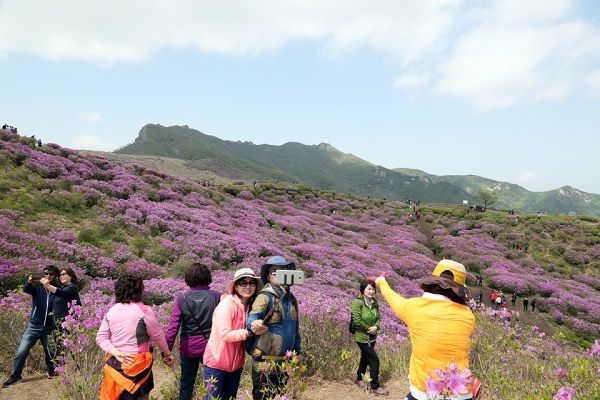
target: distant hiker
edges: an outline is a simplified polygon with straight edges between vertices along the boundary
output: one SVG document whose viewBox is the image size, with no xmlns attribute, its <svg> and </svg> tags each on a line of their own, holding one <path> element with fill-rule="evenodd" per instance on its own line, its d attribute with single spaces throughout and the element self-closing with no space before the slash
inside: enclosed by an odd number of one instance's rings
<svg viewBox="0 0 600 400">
<path fill-rule="evenodd" d="M 511 302 L 513 306 L 515 306 L 517 298 L 517 296 L 516 292 L 512 294 L 512 297 Z"/>
<path fill-rule="evenodd" d="M 394 313 L 406 324 L 409 330 L 412 350 L 409 366 L 409 375 L 410 393 L 405 397 L 409 400 L 424 399 L 428 398 L 426 391 L 430 372 L 439 368 L 444 369 L 453 361 L 457 364 L 459 369 L 469 368 L 469 353 L 472 335 L 475 328 L 475 318 L 472 311 L 465 305 L 468 292 L 465 286 L 467 272 L 463 265 L 454 261 L 444 259 L 438 263 L 431 275 L 417 281 L 424 293 L 422 297 L 406 299 L 392 290 L 387 282 L 383 273 L 374 279 L 382 294 Z M 471 387 L 468 393 L 461 395 L 461 399 L 472 399 Z"/>
<path fill-rule="evenodd" d="M 531 311 L 533 312 L 535 311 L 536 303 L 536 299 L 532 299 L 531 304 Z"/>
<path fill-rule="evenodd" d="M 503 296 L 501 292 L 496 298 L 495 303 L 495 308 L 497 311 L 500 307 L 502 303 L 502 300 Z"/>
<path fill-rule="evenodd" d="M 523 301 L 523 305 L 524 311 L 527 311 L 528 309 L 529 302 L 527 298 L 526 297 Z"/>
</svg>

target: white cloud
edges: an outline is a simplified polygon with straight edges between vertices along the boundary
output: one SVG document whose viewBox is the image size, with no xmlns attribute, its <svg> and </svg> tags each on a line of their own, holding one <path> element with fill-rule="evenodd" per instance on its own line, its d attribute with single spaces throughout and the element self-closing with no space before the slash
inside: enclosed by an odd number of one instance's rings
<svg viewBox="0 0 600 400">
<path fill-rule="evenodd" d="M 600 86 L 592 72 L 600 60 L 600 24 L 575 16 L 574 0 L 500 0 L 468 1 L 444 0 L 433 2 L 382 0 L 376 4 L 357 0 L 293 0 L 289 1 L 263 0 L 244 2 L 229 0 L 103 0 L 63 0 L 48 2 L 33 0 L 3 0 L 0 4 L 0 55 L 6 58 L 15 53 L 32 55 L 52 60 L 78 60 L 107 67 L 120 63 L 144 62 L 163 49 L 177 50 L 186 49 L 229 56 L 255 57 L 268 52 L 274 52 L 296 39 L 319 43 L 323 55 L 339 57 L 365 47 L 398 64 L 398 78 L 392 83 L 399 89 L 421 87 L 441 95 L 465 98 L 480 110 L 495 109 L 533 101 L 560 100 L 575 90 L 588 90 L 592 93 L 600 93 Z M 591 89 L 585 85 L 590 80 L 595 84 Z"/>
<path fill-rule="evenodd" d="M 96 136 L 90 135 L 82 135 L 75 137 L 70 140 L 70 147 L 77 149 L 93 150 L 102 151 L 111 151 L 116 149 L 117 145 L 111 142 L 102 139 Z"/>
<path fill-rule="evenodd" d="M 543 179 L 543 176 L 539 174 L 532 172 L 526 172 L 517 178 L 517 183 L 521 183 L 525 184 L 530 183 L 537 182 Z"/>
<path fill-rule="evenodd" d="M 406 88 L 422 86 L 428 83 L 431 79 L 431 74 L 427 73 L 422 74 L 416 73 L 408 73 L 402 75 L 395 79 L 393 85 L 399 88 Z"/>
<path fill-rule="evenodd" d="M 102 115 L 96 112 L 82 112 L 78 114 L 79 117 L 88 122 L 94 124 L 102 122 L 104 119 Z"/>
</svg>

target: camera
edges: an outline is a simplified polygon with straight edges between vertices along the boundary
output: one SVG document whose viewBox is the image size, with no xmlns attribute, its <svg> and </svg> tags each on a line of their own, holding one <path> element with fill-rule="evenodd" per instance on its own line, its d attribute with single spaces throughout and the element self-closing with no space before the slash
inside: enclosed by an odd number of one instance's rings
<svg viewBox="0 0 600 400">
<path fill-rule="evenodd" d="M 34 272 L 32 275 L 32 284 L 37 286 L 41 286 L 42 285 L 40 281 L 44 276 L 44 273 L 42 272 Z"/>
<path fill-rule="evenodd" d="M 285 285 L 289 286 L 294 285 L 300 285 L 304 284 L 304 272 L 296 270 L 277 270 L 275 276 L 276 282 L 281 285 Z"/>
</svg>

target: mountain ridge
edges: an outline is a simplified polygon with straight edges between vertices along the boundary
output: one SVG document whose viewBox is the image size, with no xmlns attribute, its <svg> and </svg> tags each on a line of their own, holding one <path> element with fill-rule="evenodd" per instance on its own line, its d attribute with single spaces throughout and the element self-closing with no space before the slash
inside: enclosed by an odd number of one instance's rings
<svg viewBox="0 0 600 400">
<path fill-rule="evenodd" d="M 544 212 L 560 214 L 580 214 L 600 217 L 600 195 L 589 193 L 567 186 L 543 192 L 531 192 L 516 184 L 497 181 L 475 175 L 434 175 L 418 169 L 399 168 L 389 169 L 362 159 L 350 153 L 344 153 L 328 143 L 305 145 L 298 142 L 287 142 L 280 146 L 267 144 L 256 145 L 249 141 L 229 141 L 205 134 L 186 125 L 166 127 L 159 124 L 147 124 L 140 131 L 134 142 L 116 150 L 114 154 L 140 156 L 155 156 L 184 160 L 189 168 L 204 168 L 213 172 L 218 176 L 232 180 L 252 181 L 275 180 L 306 184 L 322 189 L 328 189 L 362 196 L 404 201 L 417 200 L 429 203 L 470 204 L 482 204 L 478 194 L 479 189 L 490 189 L 498 194 L 498 201 L 493 205 L 500 209 L 514 209 L 524 213 Z"/>
</svg>

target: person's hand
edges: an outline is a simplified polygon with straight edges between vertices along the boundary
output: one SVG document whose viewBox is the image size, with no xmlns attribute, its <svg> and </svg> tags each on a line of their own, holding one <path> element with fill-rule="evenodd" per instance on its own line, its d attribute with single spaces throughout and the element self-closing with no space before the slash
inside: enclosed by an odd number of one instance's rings
<svg viewBox="0 0 600 400">
<path fill-rule="evenodd" d="M 170 368 L 172 369 L 174 367 L 175 363 L 175 357 L 172 352 L 171 354 L 167 355 L 163 355 L 162 358 L 163 362 Z"/>
<path fill-rule="evenodd" d="M 377 333 L 377 328 L 376 326 L 372 326 L 367 329 L 367 333 L 370 335 L 376 335 Z"/>
<path fill-rule="evenodd" d="M 113 352 L 111 354 L 122 364 L 126 364 L 130 363 L 134 361 L 134 357 L 132 354 L 128 354 L 121 351 L 115 348 Z"/>
<path fill-rule="evenodd" d="M 264 334 L 268 331 L 268 327 L 267 326 L 262 324 L 262 320 L 257 320 L 252 322 L 251 327 L 251 331 L 256 335 L 260 335 Z"/>
<path fill-rule="evenodd" d="M 380 276 L 376 277 L 374 276 L 368 277 L 365 279 L 372 281 L 374 281 L 376 283 L 381 280 L 385 280 L 386 271 L 385 273 L 385 271 L 381 273 Z"/>
<path fill-rule="evenodd" d="M 48 278 L 44 277 L 43 276 L 40 280 L 40 283 L 45 287 L 49 286 L 50 284 L 50 282 Z"/>
<path fill-rule="evenodd" d="M 34 276 L 30 275 L 29 274 L 28 283 L 33 284 L 33 277 Z"/>
</svg>

